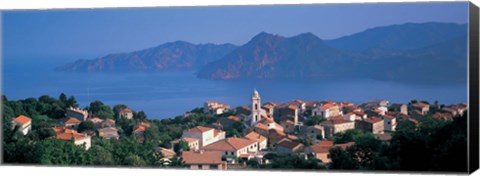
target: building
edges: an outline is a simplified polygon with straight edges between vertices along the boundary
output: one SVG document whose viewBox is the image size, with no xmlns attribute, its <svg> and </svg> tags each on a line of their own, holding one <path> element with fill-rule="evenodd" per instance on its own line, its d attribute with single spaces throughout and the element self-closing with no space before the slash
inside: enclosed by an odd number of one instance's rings
<svg viewBox="0 0 480 176">
<path fill-rule="evenodd" d="M 315 116 L 321 116 L 327 120 L 334 116 L 343 115 L 343 114 L 338 105 L 332 102 L 325 104 L 321 106 L 319 106 L 312 110 L 312 115 Z"/>
<path fill-rule="evenodd" d="M 250 126 L 255 126 L 262 118 L 263 117 L 267 117 L 268 119 L 267 112 L 266 113 L 265 109 L 261 108 L 261 98 L 257 90 L 254 90 L 251 97 L 251 113 L 250 113 L 248 121 L 250 122 Z"/>
<path fill-rule="evenodd" d="M 100 125 L 102 128 L 109 127 L 115 127 L 116 121 L 112 119 L 107 119 L 103 120 L 100 124 Z"/>
<path fill-rule="evenodd" d="M 408 109 L 407 105 L 403 104 L 391 104 L 389 108 L 389 111 L 399 112 L 403 114 L 408 115 Z"/>
<path fill-rule="evenodd" d="M 203 109 L 205 113 L 211 113 L 209 114 L 219 115 L 224 113 L 230 109 L 230 106 L 227 104 L 216 101 L 208 101 L 204 103 L 204 105 Z"/>
<path fill-rule="evenodd" d="M 201 150 L 210 151 L 217 151 L 222 152 L 223 157 L 224 156 L 231 156 L 238 157 L 242 154 L 254 153 L 258 152 L 258 142 L 255 140 L 251 140 L 247 138 L 243 138 L 231 137 L 232 138 L 227 138 L 208 145 L 201 148 Z"/>
<path fill-rule="evenodd" d="M 55 138 L 59 140 L 72 141 L 73 141 L 75 145 L 77 145 L 84 146 L 87 151 L 91 146 L 91 137 L 86 134 L 79 133 L 75 130 L 70 129 L 63 127 L 55 127 L 52 129 L 56 132 L 56 136 Z"/>
<path fill-rule="evenodd" d="M 313 139 L 315 142 L 315 140 L 319 140 L 325 138 L 325 131 L 323 126 L 317 125 L 313 125 L 315 126 L 308 126 L 301 128 L 301 135 L 302 133 L 305 137 Z"/>
<path fill-rule="evenodd" d="M 217 129 L 200 126 L 198 126 L 185 131 L 184 130 L 182 137 L 193 138 L 194 138 L 199 140 L 200 148 L 208 145 L 223 139 L 225 139 L 225 131 L 217 130 Z"/>
<path fill-rule="evenodd" d="M 368 102 L 367 105 L 370 106 L 374 106 L 387 107 L 389 105 L 389 101 L 385 100 L 372 100 Z"/>
<path fill-rule="evenodd" d="M 77 120 L 83 121 L 87 120 L 89 114 L 86 110 L 82 110 L 78 108 L 69 107 L 66 112 L 66 117 L 73 117 L 79 119 Z"/>
<path fill-rule="evenodd" d="M 395 131 L 396 129 L 397 124 L 396 119 L 396 118 L 390 115 L 385 115 L 381 117 L 384 121 L 384 130 L 387 131 Z"/>
<path fill-rule="evenodd" d="M 360 121 L 356 121 L 355 125 L 356 127 L 354 128 L 360 129 L 365 132 L 369 132 L 375 134 L 381 134 L 383 133 L 385 128 L 384 125 L 384 120 L 380 118 L 376 117 L 370 117 L 368 118 Z"/>
<path fill-rule="evenodd" d="M 218 121 L 221 126 L 221 129 L 226 130 L 234 129 L 233 128 L 233 124 L 237 122 L 239 122 L 243 124 L 241 121 L 240 117 L 235 116 L 231 115 L 231 116 L 219 118 Z"/>
<path fill-rule="evenodd" d="M 222 153 L 217 151 L 186 151 L 182 152 L 182 157 L 185 166 L 191 169 L 200 169 L 198 170 L 207 169 L 212 169 L 225 170 L 227 169 L 227 165 L 225 161 L 222 161 Z"/>
<path fill-rule="evenodd" d="M 355 144 L 354 142 L 351 142 L 343 144 L 336 144 L 334 145 L 332 141 L 327 141 L 325 142 L 323 141 L 318 144 L 310 146 L 305 148 L 305 152 L 309 154 L 311 154 L 316 158 L 322 161 L 322 163 L 330 163 L 331 161 L 332 160 L 328 157 L 329 151 L 329 150 L 333 148 L 338 147 L 342 148 L 344 150 L 349 147 Z"/>
<path fill-rule="evenodd" d="M 295 130 L 296 125 L 295 124 L 294 122 L 290 120 L 285 120 L 287 121 L 284 121 L 280 124 L 283 128 L 285 132 L 289 133 L 293 133 Z"/>
<path fill-rule="evenodd" d="M 79 124 L 80 126 L 81 121 L 76 118 L 70 117 L 71 118 L 64 119 L 63 123 L 62 121 L 63 125 L 64 126 L 71 129 L 76 129 L 74 130 L 78 129 Z"/>
<path fill-rule="evenodd" d="M 275 104 L 271 102 L 269 102 L 265 103 L 262 107 L 266 112 L 267 116 L 272 117 L 273 117 L 275 109 L 276 104 L 275 106 Z"/>
<path fill-rule="evenodd" d="M 103 123 L 103 119 L 96 117 L 92 117 L 94 118 L 88 118 L 87 120 L 92 122 L 93 123 L 95 127 L 100 128 L 101 126 L 102 121 Z"/>
<path fill-rule="evenodd" d="M 143 143 L 144 137 L 144 133 L 146 130 L 146 129 L 150 128 L 150 124 L 146 122 L 141 122 L 139 123 L 133 127 L 133 131 L 132 133 L 137 139 L 141 143 Z"/>
<path fill-rule="evenodd" d="M 27 135 L 32 129 L 32 119 L 26 116 L 22 115 L 21 115 L 12 120 L 14 121 L 12 122 L 13 126 L 13 127 L 18 126 L 18 131 L 22 132 L 22 134 Z"/>
<path fill-rule="evenodd" d="M 345 132 L 347 130 L 356 128 L 355 127 L 355 123 L 356 122 L 343 119 L 337 119 L 333 120 L 327 120 L 319 124 L 324 128 L 325 132 L 325 136 L 323 137 L 327 137 L 332 136 L 337 133 Z"/>
<path fill-rule="evenodd" d="M 266 137 L 259 134 L 253 131 L 251 132 L 244 136 L 244 137 L 253 141 L 256 141 L 258 144 L 258 149 L 257 149 L 258 151 L 262 150 L 267 149 L 268 145 L 267 147 L 267 139 Z"/>
<path fill-rule="evenodd" d="M 129 108 L 124 108 L 120 109 L 118 113 L 119 117 L 120 118 L 133 119 L 133 111 Z"/>
<path fill-rule="evenodd" d="M 277 153 L 278 154 L 282 155 L 283 154 L 289 154 L 299 152 L 303 149 L 303 144 L 286 139 L 285 139 L 283 140 L 282 140 L 277 144 L 275 149 Z"/>
<path fill-rule="evenodd" d="M 177 143 L 178 143 L 180 141 L 183 141 L 187 143 L 189 147 L 189 149 L 194 151 L 199 150 L 200 144 L 199 139 L 195 138 L 192 138 L 184 137 L 177 140 L 178 142 L 174 142 Z"/>
<path fill-rule="evenodd" d="M 280 121 L 285 121 L 289 120 L 293 122 L 295 127 L 296 126 L 298 125 L 298 116 L 300 112 L 300 108 L 296 105 L 292 104 L 289 104 L 283 107 L 278 109 L 278 115 L 280 118 L 279 122 Z"/>
<path fill-rule="evenodd" d="M 412 107 L 413 110 L 417 110 L 422 114 L 420 115 L 425 115 L 429 112 L 430 106 L 430 105 L 425 103 L 419 102 L 412 105 Z"/>
<path fill-rule="evenodd" d="M 98 129 L 98 136 L 99 136 L 105 139 L 119 139 L 118 129 L 117 129 L 114 127 L 106 127 L 104 128 Z"/>
</svg>

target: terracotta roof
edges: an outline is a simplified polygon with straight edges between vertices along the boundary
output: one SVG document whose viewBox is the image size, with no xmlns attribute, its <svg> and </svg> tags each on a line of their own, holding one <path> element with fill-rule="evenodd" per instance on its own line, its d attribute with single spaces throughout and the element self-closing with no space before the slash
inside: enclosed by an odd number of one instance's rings
<svg viewBox="0 0 480 176">
<path fill-rule="evenodd" d="M 252 155 L 250 154 L 240 154 L 239 157 L 242 158 L 248 158 Z"/>
<path fill-rule="evenodd" d="M 56 136 L 56 139 L 65 140 L 72 140 L 72 139 L 76 140 L 80 140 L 86 138 L 90 137 L 89 136 L 85 134 L 81 134 L 74 130 L 67 129 L 63 129 L 63 131 L 59 131 Z M 59 130 L 54 128 L 55 131 L 57 131 Z"/>
<path fill-rule="evenodd" d="M 375 117 L 368 117 L 370 118 L 366 118 L 364 121 L 368 123 L 374 124 L 375 123 L 381 122 L 383 119 Z"/>
<path fill-rule="evenodd" d="M 300 109 L 295 105 L 291 104 L 290 106 L 289 104 L 287 108 L 295 110 L 296 110 Z"/>
<path fill-rule="evenodd" d="M 79 124 L 82 122 L 76 118 L 71 117 L 64 122 L 65 125 L 70 124 Z"/>
<path fill-rule="evenodd" d="M 420 108 L 426 107 L 430 105 L 420 102 L 416 103 L 412 106 L 414 106 Z"/>
<path fill-rule="evenodd" d="M 318 145 L 320 146 L 327 147 L 332 147 L 334 145 L 333 141 L 329 141 L 323 140 L 321 141 L 320 141 Z"/>
<path fill-rule="evenodd" d="M 231 115 L 231 116 L 226 117 L 231 120 L 237 121 L 241 121 L 241 119 L 239 117 Z"/>
<path fill-rule="evenodd" d="M 251 140 L 246 138 L 242 138 L 232 137 L 230 138 L 224 139 L 208 145 L 204 147 L 204 149 L 209 150 L 219 150 L 226 151 L 224 150 L 232 151 L 236 151 L 246 147 L 256 142 L 255 140 Z"/>
<path fill-rule="evenodd" d="M 259 142 L 259 143 L 264 141 L 268 139 L 267 138 L 253 131 L 251 132 L 246 135 L 245 134 L 245 138 Z"/>
<path fill-rule="evenodd" d="M 120 110 L 120 113 L 132 113 L 133 111 L 131 109 L 127 108 L 124 108 Z"/>
<path fill-rule="evenodd" d="M 146 129 L 150 127 L 150 124 L 146 122 L 142 122 L 140 123 L 135 126 L 133 131 L 136 132 L 145 132 Z"/>
<path fill-rule="evenodd" d="M 257 123 L 255 126 L 255 128 L 256 128 L 264 130 L 268 130 L 268 126 L 265 125 L 261 123 Z"/>
<path fill-rule="evenodd" d="M 184 137 L 180 139 L 190 144 L 191 143 L 193 143 L 199 141 L 199 139 L 195 138 Z"/>
<path fill-rule="evenodd" d="M 270 104 L 264 104 L 262 107 L 267 109 L 274 108 L 274 105 Z"/>
<path fill-rule="evenodd" d="M 201 133 L 206 132 L 211 130 L 215 130 L 212 128 L 211 128 L 200 126 L 196 126 L 196 127 L 189 129 L 188 132 L 195 133 Z"/>
<path fill-rule="evenodd" d="M 183 153 L 182 151 L 182 156 L 184 163 L 188 165 L 197 164 L 221 164 L 225 162 L 223 161 L 222 160 L 222 153 L 218 151 L 203 151 L 199 152 L 191 151 L 184 151 Z"/>
<path fill-rule="evenodd" d="M 261 123 L 276 123 L 274 120 L 274 119 L 268 117 L 264 117 L 263 115 L 263 118 L 258 122 Z"/>
<path fill-rule="evenodd" d="M 225 132 L 221 130 L 216 130 L 215 128 L 214 133 L 214 137 L 218 136 L 219 134 Z"/>
<path fill-rule="evenodd" d="M 329 150 L 333 147 L 331 146 L 323 146 L 316 144 L 318 145 L 313 145 L 309 147 L 314 153 L 329 153 Z"/>
<path fill-rule="evenodd" d="M 280 142 L 276 145 L 280 146 L 285 147 L 283 148 L 293 149 L 303 144 L 295 142 L 288 140 L 284 140 Z"/>
<path fill-rule="evenodd" d="M 321 106 L 318 108 L 325 109 L 323 110 L 329 109 L 337 105 L 333 103 L 328 103 L 326 104 Z"/>
<path fill-rule="evenodd" d="M 21 115 L 14 119 L 15 122 L 19 124 L 24 125 L 30 122 L 31 122 L 32 119 L 26 116 L 22 115 Z"/>
<path fill-rule="evenodd" d="M 103 122 L 103 119 L 97 118 L 99 117 L 96 117 L 92 118 L 88 118 L 87 120 L 92 122 L 95 123 L 99 123 Z"/>
</svg>

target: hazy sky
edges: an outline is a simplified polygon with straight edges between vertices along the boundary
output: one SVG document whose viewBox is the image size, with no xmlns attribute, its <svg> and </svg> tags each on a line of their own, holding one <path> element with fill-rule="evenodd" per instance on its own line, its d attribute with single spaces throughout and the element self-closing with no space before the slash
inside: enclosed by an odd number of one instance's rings
<svg viewBox="0 0 480 176">
<path fill-rule="evenodd" d="M 194 43 L 232 43 L 238 45 L 244 44 L 255 35 L 262 31 L 287 36 L 292 36 L 305 32 L 311 32 L 323 39 L 332 39 L 358 32 L 374 27 L 411 22 L 443 22 L 468 23 L 468 2 L 457 2 L 455 3 L 421 3 L 359 4 L 275 6 L 200 7 L 154 8 L 75 10 L 62 10 L 8 11 L 2 13 L 3 33 L 3 48 L 4 60 L 26 61 L 39 58 L 61 59 L 68 61 L 84 58 L 91 59 L 111 53 L 126 52 L 155 46 L 170 41 L 182 40 Z"/>
</svg>

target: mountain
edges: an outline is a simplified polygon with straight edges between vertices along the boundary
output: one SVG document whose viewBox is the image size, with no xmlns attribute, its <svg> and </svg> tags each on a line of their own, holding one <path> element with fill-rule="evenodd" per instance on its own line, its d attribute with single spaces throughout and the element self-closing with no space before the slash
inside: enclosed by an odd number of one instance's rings
<svg viewBox="0 0 480 176">
<path fill-rule="evenodd" d="M 197 73 L 198 78 L 229 80 L 243 79 L 248 80 L 254 79 L 267 80 L 313 80 L 336 79 L 366 78 L 390 81 L 417 82 L 427 83 L 432 82 L 466 82 L 467 72 L 467 38 L 466 31 L 461 30 L 457 31 L 453 30 L 439 39 L 432 38 L 429 42 L 417 43 L 415 47 L 401 45 L 408 44 L 407 40 L 416 40 L 417 34 L 405 35 L 401 39 L 386 46 L 377 46 L 373 44 L 361 51 L 354 51 L 358 49 L 345 49 L 332 45 L 331 41 L 322 40 L 311 33 L 306 33 L 288 38 L 263 32 L 255 36 L 247 43 L 239 47 L 221 59 L 208 64 L 200 69 Z M 430 29 L 431 25 L 430 22 L 424 26 L 431 32 L 425 32 L 421 35 L 434 36 L 448 30 L 440 28 L 436 29 Z M 374 41 L 386 41 L 388 40 L 375 38 Z M 404 24 L 405 28 L 411 28 L 411 24 Z M 377 36 L 386 36 L 384 32 L 380 32 Z M 397 25 L 391 28 L 402 28 Z M 448 24 L 444 26 L 448 28 L 452 25 Z M 370 32 L 378 30 L 366 31 Z"/>
<path fill-rule="evenodd" d="M 202 44 L 196 45 L 186 42 L 178 41 L 168 43 L 155 47 L 129 53 L 111 54 L 92 60 L 82 59 L 56 68 L 57 71 L 69 71 L 92 72 L 120 72 L 143 71 L 160 71 L 183 70 L 188 70 L 197 69 L 212 61 L 219 59 L 237 47 L 231 44 L 215 45 L 217 44 Z"/>
<path fill-rule="evenodd" d="M 328 77 L 343 71 L 343 69 L 332 67 L 337 64 L 347 63 L 348 59 L 353 57 L 349 55 L 326 45 L 324 41 L 311 33 L 305 33 L 293 37 L 287 38 L 277 35 L 270 34 L 263 32 L 254 37 L 247 43 L 228 54 L 220 60 L 212 62 L 201 69 L 197 74 L 199 78 L 218 79 L 288 79 L 307 78 Z"/>
<path fill-rule="evenodd" d="M 331 46 L 339 49 L 355 51 L 362 51 L 373 48 L 398 49 L 412 49 L 430 46 L 440 42 L 446 41 L 463 35 L 467 33 L 467 24 L 444 23 L 431 22 L 427 23 L 409 23 L 372 28 L 361 32 L 331 40 L 325 41 Z"/>
</svg>

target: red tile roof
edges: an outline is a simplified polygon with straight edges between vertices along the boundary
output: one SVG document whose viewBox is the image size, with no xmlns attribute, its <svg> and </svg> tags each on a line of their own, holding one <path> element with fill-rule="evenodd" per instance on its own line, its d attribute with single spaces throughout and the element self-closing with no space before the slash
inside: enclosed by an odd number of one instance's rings
<svg viewBox="0 0 480 176">
<path fill-rule="evenodd" d="M 64 122 L 65 125 L 72 124 L 79 124 L 82 122 L 76 118 L 71 117 Z"/>
<path fill-rule="evenodd" d="M 288 140 L 284 140 L 280 142 L 276 145 L 281 146 L 285 148 L 292 149 L 293 149 L 302 145 L 303 144 L 295 142 Z"/>
<path fill-rule="evenodd" d="M 182 151 L 182 156 L 183 160 L 186 165 L 199 164 L 221 164 L 225 162 L 223 161 L 222 160 L 222 153 L 218 151 L 202 151 L 198 152 L 192 151 L 184 151 L 183 153 Z"/>
<path fill-rule="evenodd" d="M 31 122 L 32 119 L 26 116 L 22 115 L 21 115 L 14 119 L 15 122 L 19 124 L 24 125 L 30 122 Z"/>
<path fill-rule="evenodd" d="M 257 141 L 244 138 L 231 137 L 231 138 L 224 139 L 208 145 L 203 148 L 206 150 L 219 150 L 226 151 L 224 150 L 232 151 L 236 151 L 246 147 L 255 143 Z"/>
<path fill-rule="evenodd" d="M 267 138 L 253 131 L 251 132 L 246 135 L 245 134 L 245 138 L 259 142 L 259 143 L 264 141 L 268 139 Z"/>
<path fill-rule="evenodd" d="M 320 141 L 318 145 L 320 146 L 327 147 L 332 147 L 334 145 L 333 141 L 329 141 L 323 140 L 321 141 Z"/>
<path fill-rule="evenodd" d="M 374 124 L 375 123 L 381 122 L 383 119 L 375 117 L 369 117 L 371 118 L 366 118 L 364 121 L 368 123 Z"/>
<path fill-rule="evenodd" d="M 196 126 L 196 127 L 189 129 L 188 132 L 195 133 L 201 133 L 206 132 L 211 130 L 215 130 L 212 128 L 211 128 L 200 126 Z"/>
<path fill-rule="evenodd" d="M 241 121 L 241 119 L 239 117 L 231 115 L 231 116 L 226 117 L 231 120 L 237 121 Z"/>
</svg>

